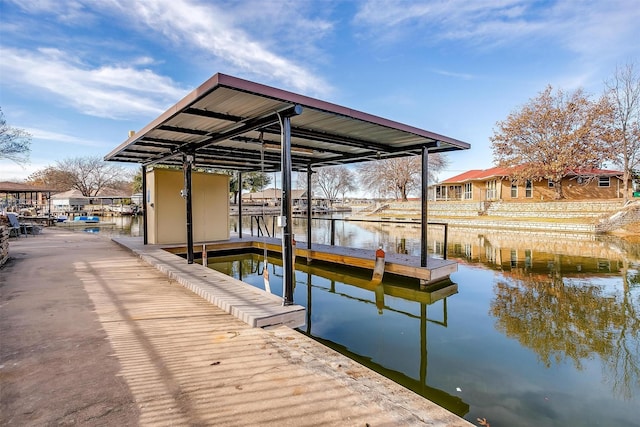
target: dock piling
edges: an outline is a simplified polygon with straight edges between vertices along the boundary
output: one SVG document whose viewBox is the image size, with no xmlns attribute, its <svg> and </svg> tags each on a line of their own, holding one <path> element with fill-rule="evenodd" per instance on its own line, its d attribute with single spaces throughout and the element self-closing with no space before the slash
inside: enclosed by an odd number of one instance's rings
<svg viewBox="0 0 640 427">
<path fill-rule="evenodd" d="M 384 274 L 385 264 L 385 253 L 381 245 L 378 250 L 375 251 L 376 258 L 373 273 L 372 282 L 377 283 L 381 282 Z"/>
</svg>

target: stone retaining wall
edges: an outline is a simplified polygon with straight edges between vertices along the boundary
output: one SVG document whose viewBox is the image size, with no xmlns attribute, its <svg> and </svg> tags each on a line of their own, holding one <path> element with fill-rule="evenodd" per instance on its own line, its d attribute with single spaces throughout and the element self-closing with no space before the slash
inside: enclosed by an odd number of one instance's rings
<svg viewBox="0 0 640 427">
<path fill-rule="evenodd" d="M 487 216 L 523 217 L 560 218 L 596 218 L 611 213 L 616 212 L 623 207 L 623 203 L 620 199 L 613 201 L 568 201 L 546 202 L 520 202 L 516 203 L 500 202 L 492 203 L 487 210 Z"/>
<path fill-rule="evenodd" d="M 447 201 L 429 202 L 428 209 L 429 218 L 448 217 L 474 217 L 483 216 L 513 218 L 568 219 L 586 219 L 593 220 L 606 217 L 620 211 L 623 207 L 623 200 L 614 200 L 582 201 L 523 202 L 481 202 Z M 390 206 L 377 214 L 380 216 L 389 217 L 419 214 L 421 206 L 419 200 L 409 202 L 396 202 L 389 205 Z"/>
<path fill-rule="evenodd" d="M 4 226 L 0 226 L 0 268 L 8 260 L 9 254 L 9 234 L 10 232 L 8 228 Z"/>
<path fill-rule="evenodd" d="M 633 223 L 640 223 L 640 204 L 637 203 L 617 212 L 611 216 L 600 220 L 596 227 L 596 231 L 600 233 L 604 233 L 622 228 Z"/>
<path fill-rule="evenodd" d="M 596 225 L 587 223 L 546 222 L 528 221 L 505 221 L 484 219 L 480 218 L 470 220 L 451 218 L 438 218 L 437 221 L 446 223 L 451 226 L 477 228 L 481 228 L 485 227 L 490 228 L 517 230 L 544 230 L 573 233 L 596 233 Z"/>
<path fill-rule="evenodd" d="M 459 227 L 504 229 L 530 231 L 546 230 L 552 232 L 577 233 L 605 233 L 632 223 L 640 222 L 640 208 L 624 208 L 622 200 L 615 199 L 611 200 L 575 201 L 519 202 L 481 202 L 447 201 L 428 202 L 428 221 L 433 222 L 443 222 Z M 376 217 L 392 219 L 419 218 L 421 205 L 419 201 L 391 203 L 384 211 L 377 213 Z"/>
</svg>

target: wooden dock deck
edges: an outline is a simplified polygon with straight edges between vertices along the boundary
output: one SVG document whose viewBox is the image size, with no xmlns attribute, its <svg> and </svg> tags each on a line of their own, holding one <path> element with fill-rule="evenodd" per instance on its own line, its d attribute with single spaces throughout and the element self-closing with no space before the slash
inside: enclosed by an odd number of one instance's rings
<svg viewBox="0 0 640 427">
<path fill-rule="evenodd" d="M 182 259 L 169 252 L 176 252 L 174 247 L 171 251 L 167 251 L 162 245 L 143 245 L 142 238 L 119 236 L 111 239 L 136 254 L 143 260 L 199 296 L 253 327 L 263 328 L 278 325 L 284 325 L 293 328 L 302 326 L 305 322 L 305 307 L 298 305 L 282 306 L 282 298 L 199 264 L 188 264 Z"/>
<path fill-rule="evenodd" d="M 389 273 L 420 280 L 421 285 L 429 285 L 448 279 L 451 274 L 457 271 L 457 261 L 428 258 L 426 267 L 420 267 L 420 257 L 393 253 L 387 253 L 385 257 L 385 274 Z M 295 246 L 295 254 L 297 259 L 302 259 L 344 265 L 373 271 L 376 257 L 375 250 L 344 247 L 319 244 L 313 244 L 311 250 L 308 249 L 306 242 L 297 242 Z M 196 244 L 194 246 L 194 254 L 202 253 L 204 249 L 209 256 L 214 256 L 218 253 L 235 250 L 262 251 L 266 248 L 271 253 L 282 253 L 281 239 L 251 236 L 243 238 L 232 237 L 228 240 Z M 185 253 L 187 248 L 183 245 L 177 245 L 164 248 L 168 251 L 174 253 Z"/>
</svg>

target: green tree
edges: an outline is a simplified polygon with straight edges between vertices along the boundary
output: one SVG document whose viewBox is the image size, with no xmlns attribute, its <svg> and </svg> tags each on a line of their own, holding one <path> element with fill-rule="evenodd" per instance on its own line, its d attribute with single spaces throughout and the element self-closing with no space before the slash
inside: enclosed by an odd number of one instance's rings
<svg viewBox="0 0 640 427">
<path fill-rule="evenodd" d="M 610 144 L 610 125 L 612 110 L 607 98 L 603 97 L 594 102 L 580 89 L 567 94 L 560 90 L 554 93 L 550 85 L 545 90 L 519 110 L 512 113 L 503 121 L 498 122 L 494 134 L 491 138 L 494 161 L 501 167 L 513 167 L 513 179 L 538 181 L 547 179 L 554 183 L 557 198 L 563 198 L 561 180 L 569 172 L 601 167 L 605 161 L 611 159 Z"/>
<path fill-rule="evenodd" d="M 243 174 L 243 189 L 247 189 L 251 192 L 261 191 L 262 190 L 271 183 L 271 178 L 268 174 L 261 172 L 251 172 Z"/>
<path fill-rule="evenodd" d="M 142 173 L 141 169 L 138 169 L 132 179 L 132 185 L 131 183 L 133 193 L 141 193 L 142 191 Z"/>
<path fill-rule="evenodd" d="M 0 159 L 5 159 L 10 160 L 20 165 L 28 163 L 30 150 L 31 139 L 31 135 L 24 130 L 8 126 L 1 108 L 0 109 Z"/>
<path fill-rule="evenodd" d="M 242 174 L 242 190 L 248 190 L 251 192 L 262 191 L 267 185 L 271 183 L 271 178 L 268 174 L 261 172 L 246 172 Z M 227 170 L 217 170 L 216 173 L 222 173 L 230 176 L 229 187 L 229 191 L 233 198 L 233 202 L 235 205 L 238 201 L 238 196 L 241 191 L 238 180 L 238 172 Z"/>
</svg>

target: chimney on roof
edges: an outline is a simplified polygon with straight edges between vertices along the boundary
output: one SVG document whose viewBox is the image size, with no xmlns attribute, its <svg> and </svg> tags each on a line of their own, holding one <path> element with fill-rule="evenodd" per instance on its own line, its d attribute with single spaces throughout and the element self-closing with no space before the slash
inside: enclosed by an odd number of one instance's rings
<svg viewBox="0 0 640 427">
<path fill-rule="evenodd" d="M 135 131 L 133 130 L 129 130 L 128 135 L 129 138 L 135 135 Z"/>
</svg>

